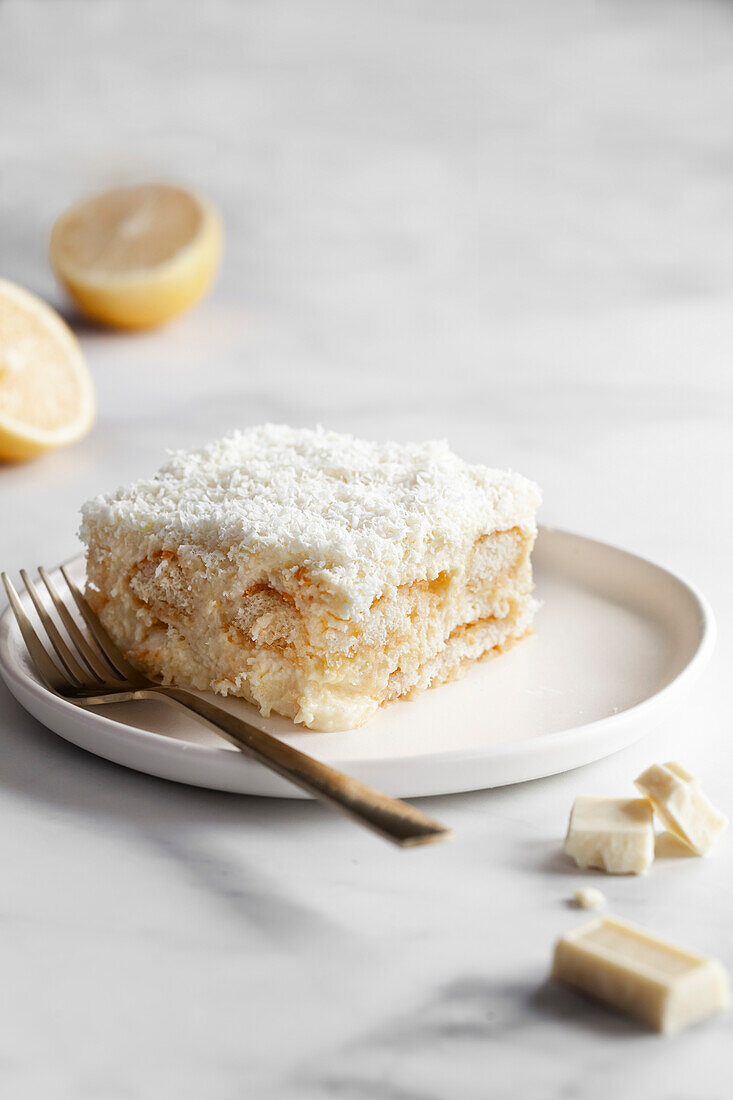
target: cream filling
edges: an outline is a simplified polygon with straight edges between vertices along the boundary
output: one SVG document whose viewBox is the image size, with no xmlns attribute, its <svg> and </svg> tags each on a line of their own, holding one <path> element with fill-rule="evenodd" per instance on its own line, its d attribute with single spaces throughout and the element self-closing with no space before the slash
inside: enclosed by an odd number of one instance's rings
<svg viewBox="0 0 733 1100">
<path fill-rule="evenodd" d="M 130 658 L 146 672 L 178 685 L 244 697 L 266 714 L 277 712 L 316 730 L 337 730 L 363 725 L 386 701 L 411 695 L 461 674 L 475 660 L 507 647 L 530 628 L 534 607 L 529 559 L 533 537 L 517 529 L 480 538 L 449 573 L 404 586 L 376 601 L 360 621 L 337 619 L 319 599 L 318 589 L 304 571 L 282 580 L 280 588 L 262 580 L 237 591 L 235 571 L 223 562 L 214 573 L 194 553 L 160 554 L 140 561 L 114 547 L 91 547 L 88 561 L 89 595 L 107 629 Z"/>
</svg>

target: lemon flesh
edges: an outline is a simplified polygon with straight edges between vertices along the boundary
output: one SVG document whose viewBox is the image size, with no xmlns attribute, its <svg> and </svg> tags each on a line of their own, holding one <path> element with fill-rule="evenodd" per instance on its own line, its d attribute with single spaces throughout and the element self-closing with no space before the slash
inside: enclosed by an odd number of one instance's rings
<svg viewBox="0 0 733 1100">
<path fill-rule="evenodd" d="M 95 419 L 95 401 L 93 384 L 80 347 L 74 335 L 54 310 L 34 295 L 15 284 L 0 279 L 0 461 L 30 458 L 42 452 L 74 442 L 89 431 Z"/>
<path fill-rule="evenodd" d="M 210 287 L 219 267 L 222 248 L 221 216 L 207 200 L 180 187 L 163 184 L 146 184 L 110 190 L 77 203 L 58 218 L 52 230 L 50 248 L 51 266 L 82 312 L 96 321 L 119 327 L 136 329 L 160 325 L 195 305 Z"/>
</svg>

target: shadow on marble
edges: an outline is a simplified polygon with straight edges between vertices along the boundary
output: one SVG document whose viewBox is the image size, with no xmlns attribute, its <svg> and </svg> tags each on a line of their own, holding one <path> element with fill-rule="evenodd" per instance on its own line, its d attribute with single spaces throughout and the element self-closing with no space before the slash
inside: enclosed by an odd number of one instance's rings
<svg viewBox="0 0 733 1100">
<path fill-rule="evenodd" d="M 542 873 L 576 877 L 580 876 L 597 877 L 598 872 L 588 869 L 581 869 L 564 852 L 564 838 L 559 836 L 555 841 L 544 841 L 534 840 L 527 843 L 526 848 L 532 869 Z"/>
<path fill-rule="evenodd" d="M 318 1059 L 318 1064 L 307 1065 L 297 1077 L 298 1096 L 315 1098 L 332 1096 L 381 1100 L 444 1100 L 445 1092 L 433 1083 L 451 1077 L 455 1095 L 467 1100 L 487 1097 L 487 1079 L 479 1056 L 501 1076 L 535 1044 L 552 1060 L 555 1041 L 547 1026 L 556 1023 L 613 1040 L 647 1036 L 645 1030 L 548 980 L 540 984 L 467 976 L 440 986 L 421 1004 Z"/>
<path fill-rule="evenodd" d="M 167 860 L 175 862 L 190 879 L 272 940 L 288 943 L 334 937 L 334 922 L 294 898 L 272 864 L 273 845 L 265 845 L 263 836 L 287 833 L 318 850 L 331 812 L 312 801 L 253 797 L 198 788 L 138 773 L 89 754 L 58 737 L 26 713 L 0 683 L 0 788 L 55 810 L 77 814 L 102 827 L 106 824 L 138 834 L 145 845 L 155 849 Z M 234 857 L 230 842 L 223 851 L 221 836 L 240 845 Z M 345 830 L 353 827 L 344 821 Z"/>
<path fill-rule="evenodd" d="M 120 332 L 110 328 L 98 321 L 92 321 L 90 317 L 85 317 L 83 313 L 67 301 L 56 302 L 53 306 L 58 314 L 68 325 L 69 329 L 79 337 L 96 337 L 96 335 L 105 334 L 109 335 L 116 334 L 119 338 Z M 122 331 L 122 335 L 126 334 Z"/>
<path fill-rule="evenodd" d="M 70 302 L 66 301 L 58 302 L 49 302 L 76 336 L 82 339 L 86 337 L 107 337 L 113 343 L 119 345 L 121 341 L 131 343 L 148 338 L 151 334 L 164 329 L 166 325 L 156 326 L 152 329 L 131 329 L 119 328 L 99 322 L 85 315 Z M 171 323 L 175 323 L 178 318 L 174 318 Z"/>
<path fill-rule="evenodd" d="M 135 332 L 115 329 L 93 320 L 83 314 L 71 304 L 56 304 L 55 309 L 76 336 L 81 338 L 89 336 L 108 336 L 113 338 L 118 342 L 120 338 L 135 337 Z"/>
<path fill-rule="evenodd" d="M 556 841 L 532 841 L 527 843 L 526 848 L 532 869 L 547 874 L 577 878 L 583 878 L 603 880 L 604 873 L 596 869 L 578 867 L 571 858 L 566 855 L 563 849 L 564 839 L 559 836 Z M 696 854 L 670 832 L 661 832 L 656 835 L 655 846 L 655 859 L 660 860 L 694 858 Z"/>
<path fill-rule="evenodd" d="M 526 844 L 529 866 L 542 873 L 577 878 L 595 879 L 602 883 L 605 877 L 604 872 L 591 868 L 579 868 L 572 859 L 566 855 L 563 848 L 564 838 L 558 837 L 556 841 L 531 841 Z M 695 858 L 695 853 L 670 832 L 662 831 L 655 836 L 655 860 L 667 860 Z"/>
<path fill-rule="evenodd" d="M 646 1029 L 623 1016 L 616 1014 L 582 995 L 562 986 L 548 978 L 535 991 L 529 999 L 529 1007 L 537 1013 L 574 1026 L 580 1029 L 605 1036 L 622 1038 L 626 1040 L 631 1037 L 648 1037 L 650 1033 Z"/>
<path fill-rule="evenodd" d="M 316 1098 L 332 1096 L 381 1100 L 442 1100 L 445 1092 L 431 1083 L 451 1073 L 456 1090 L 454 1095 L 467 1099 L 484 1092 L 474 1093 L 461 1077 L 468 1063 L 468 1051 L 491 1046 L 496 1040 L 503 1041 L 509 1031 L 522 1031 L 526 1025 L 520 1014 L 521 1006 L 527 1002 L 530 990 L 521 984 L 468 977 L 452 981 L 433 991 L 423 1004 L 417 1004 L 408 1012 L 402 1012 L 342 1047 L 328 1053 L 298 1075 L 299 1095 Z"/>
</svg>

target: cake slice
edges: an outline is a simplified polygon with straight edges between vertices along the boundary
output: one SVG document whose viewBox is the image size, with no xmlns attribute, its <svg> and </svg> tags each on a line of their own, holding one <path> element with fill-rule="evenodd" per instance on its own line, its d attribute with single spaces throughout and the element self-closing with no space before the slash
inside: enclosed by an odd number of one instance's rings
<svg viewBox="0 0 733 1100">
<path fill-rule="evenodd" d="M 465 464 L 442 441 L 419 444 L 370 443 L 332 432 L 267 425 L 241 432 L 196 452 L 175 452 L 154 477 L 83 505 L 81 535 L 87 546 L 87 596 L 108 631 L 135 666 L 167 683 L 242 697 L 255 704 L 264 716 L 274 711 L 315 730 L 347 729 L 363 724 L 384 704 L 459 676 L 473 662 L 506 649 L 530 630 L 534 611 L 530 555 L 536 534 L 535 511 L 541 498 L 537 486 L 519 475 Z"/>
</svg>

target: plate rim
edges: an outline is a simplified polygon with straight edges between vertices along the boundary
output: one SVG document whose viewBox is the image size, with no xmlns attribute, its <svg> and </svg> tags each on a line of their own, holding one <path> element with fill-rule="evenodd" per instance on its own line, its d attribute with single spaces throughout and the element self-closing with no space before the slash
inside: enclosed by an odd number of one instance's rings
<svg viewBox="0 0 733 1100">
<path fill-rule="evenodd" d="M 531 755 L 540 749 L 570 747 L 577 741 L 612 725 L 617 728 L 630 718 L 640 718 L 695 682 L 709 662 L 715 646 L 717 631 L 715 617 L 710 604 L 699 588 L 682 575 L 651 559 L 625 547 L 555 525 L 541 524 L 538 530 L 565 536 L 620 553 L 657 570 L 682 587 L 691 598 L 699 616 L 700 628 L 696 648 L 682 669 L 664 686 L 631 707 L 580 725 L 519 740 L 478 747 L 451 749 L 418 755 L 411 754 L 387 758 L 389 765 L 398 768 L 427 760 L 455 763 L 492 759 L 499 762 L 508 751 L 513 758 Z M 9 604 L 0 615 L 0 673 L 14 697 L 18 699 L 10 684 L 10 680 L 46 703 L 50 702 L 69 715 L 82 709 L 92 723 L 107 735 L 114 734 L 115 740 L 154 747 L 165 756 L 193 755 L 213 763 L 225 759 L 242 761 L 243 757 L 227 748 L 190 742 L 118 721 L 105 715 L 104 708 L 80 708 L 49 689 L 9 657 L 11 631 L 18 629 Z M 361 757 L 357 760 L 327 756 L 326 763 L 352 771 L 384 762 L 384 757 Z M 63 563 L 66 567 L 74 567 L 84 555 L 78 554 Z M 293 732 L 307 736 L 309 731 L 293 725 Z M 64 740 L 70 740 L 57 730 L 47 727 Z M 48 571 L 52 574 L 61 569 L 58 564 Z M 138 767 L 143 774 L 152 774 Z M 84 749 L 98 756 L 92 749 Z M 24 592 L 20 599 L 27 600 Z"/>
</svg>

